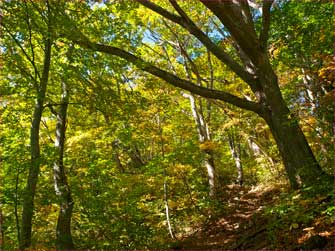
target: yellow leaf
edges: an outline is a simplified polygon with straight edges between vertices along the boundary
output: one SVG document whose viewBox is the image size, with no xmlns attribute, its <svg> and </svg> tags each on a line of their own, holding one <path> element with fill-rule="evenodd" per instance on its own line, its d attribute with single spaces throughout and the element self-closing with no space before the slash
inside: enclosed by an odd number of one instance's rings
<svg viewBox="0 0 335 251">
<path fill-rule="evenodd" d="M 296 223 L 292 223 L 290 227 L 290 231 L 291 229 L 295 229 L 299 228 L 299 225 Z"/>
<path fill-rule="evenodd" d="M 205 151 L 213 151 L 217 146 L 215 142 L 210 141 L 207 141 L 203 142 L 203 143 L 199 145 L 200 150 Z"/>
</svg>

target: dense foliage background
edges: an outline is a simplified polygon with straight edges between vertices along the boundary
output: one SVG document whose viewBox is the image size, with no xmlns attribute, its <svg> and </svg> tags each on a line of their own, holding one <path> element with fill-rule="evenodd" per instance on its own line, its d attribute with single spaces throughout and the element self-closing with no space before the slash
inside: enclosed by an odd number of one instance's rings
<svg viewBox="0 0 335 251">
<path fill-rule="evenodd" d="M 254 113 L 214 99 L 206 99 L 175 87 L 158 78 L 139 70 L 125 60 L 79 46 L 71 40 L 71 36 L 79 37 L 78 30 L 92 41 L 106 44 L 126 50 L 159 67 L 200 85 L 225 91 L 247 100 L 254 100 L 251 89 L 189 32 L 134 1 L 5 1 L 1 3 L 0 142 L 1 248 L 5 250 L 18 249 L 22 225 L 22 210 L 29 170 L 32 164 L 32 128 L 39 102 L 41 114 L 38 132 L 39 148 L 38 161 L 39 171 L 35 197 L 31 248 L 36 249 L 54 249 L 57 223 L 60 203 L 65 203 L 55 187 L 69 186 L 73 202 L 71 230 L 74 247 L 78 249 L 143 249 L 183 247 L 212 248 L 289 248 L 313 245 L 312 235 L 320 237 L 316 245 L 331 247 L 333 216 L 333 185 L 326 181 L 314 187 L 304 186 L 297 190 L 290 190 L 280 154 L 269 128 L 263 120 Z M 282 1 L 275 1 L 271 9 L 271 23 L 267 48 L 273 69 L 277 75 L 283 96 L 293 116 L 297 118 L 319 164 L 326 173 L 333 175 L 334 143 L 332 128 L 334 75 L 333 48 L 334 4 L 326 1 Z M 240 60 L 232 38 L 227 30 L 212 13 L 197 1 L 180 1 L 179 5 L 215 44 L 224 49 L 235 60 Z M 66 177 L 56 182 L 57 170 L 55 162 L 60 154 L 58 132 L 65 92 L 68 96 L 64 128 L 66 139 L 60 163 Z M 252 9 L 255 30 L 259 34 L 262 23 L 260 8 Z M 262 247 L 244 245 L 260 234 L 266 241 Z M 215 188 L 208 177 L 208 165 L 215 166 Z M 169 1 L 155 1 L 164 9 L 174 12 Z M 231 238 L 219 235 L 220 231 L 227 232 L 230 226 L 236 230 Z M 265 233 L 251 230 L 253 224 L 267 228 Z M 236 214 L 247 211 L 254 218 L 238 218 Z M 218 223 L 223 218 L 230 219 L 229 224 Z M 51 49 L 48 67 L 48 41 Z M 255 207 L 249 208 L 246 201 Z"/>
</svg>

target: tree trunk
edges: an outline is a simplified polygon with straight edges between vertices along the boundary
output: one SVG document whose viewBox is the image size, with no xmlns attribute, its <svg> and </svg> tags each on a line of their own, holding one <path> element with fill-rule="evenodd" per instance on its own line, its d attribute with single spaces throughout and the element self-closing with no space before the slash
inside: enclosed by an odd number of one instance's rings
<svg viewBox="0 0 335 251">
<path fill-rule="evenodd" d="M 209 186 L 209 194 L 210 198 L 215 196 L 216 184 L 216 173 L 214 161 L 214 156 L 213 149 L 207 148 L 206 143 L 210 142 L 211 139 L 208 126 L 201 112 L 199 112 L 196 103 L 194 96 L 190 94 L 185 94 L 184 92 L 183 96 L 189 99 L 193 117 L 195 121 L 198 133 L 199 141 L 201 145 L 200 146 L 201 150 L 204 154 L 204 166 L 206 167 Z"/>
<path fill-rule="evenodd" d="M 251 150 L 254 156 L 256 156 L 263 155 L 268 161 L 271 166 L 274 166 L 275 164 L 274 160 L 267 154 L 259 144 L 259 143 L 256 142 L 254 138 L 250 137 L 249 136 L 248 141 L 249 147 Z"/>
<path fill-rule="evenodd" d="M 262 155 L 267 161 L 268 163 L 269 169 L 272 174 L 275 174 L 276 171 L 278 175 L 280 173 L 278 169 L 274 169 L 276 165 L 272 157 L 268 155 L 264 149 L 251 137 L 249 137 L 248 140 L 249 147 L 252 152 L 253 156 L 257 157 Z"/>
<path fill-rule="evenodd" d="M 118 147 L 122 147 L 123 152 L 127 153 L 128 157 L 129 155 L 130 160 L 129 165 L 135 168 L 139 168 L 145 165 L 146 164 L 144 160 L 142 159 L 141 154 L 139 150 L 136 145 L 132 146 L 128 146 L 119 141 L 116 141 L 118 145 L 116 146 Z M 122 169 L 119 169 L 125 171 L 123 166 Z M 121 168 L 121 166 L 118 167 Z"/>
<path fill-rule="evenodd" d="M 294 189 L 298 188 L 301 184 L 311 185 L 315 184 L 315 181 L 320 179 L 325 174 L 317 162 L 307 142 L 307 141 L 300 128 L 297 121 L 293 118 L 283 118 L 279 119 L 276 117 L 270 116 L 266 118 L 266 120 L 269 126 L 280 151 L 289 180 L 292 187 Z"/>
<path fill-rule="evenodd" d="M 301 184 L 314 185 L 316 180 L 321 179 L 325 174 L 317 162 L 300 127 L 296 118 L 291 114 L 282 97 L 278 84 L 276 76 L 267 60 L 264 60 L 260 75 L 260 81 L 264 87 L 264 91 L 267 98 L 268 108 L 266 112 L 264 112 L 263 117 L 269 126 L 280 151 L 288 178 L 293 189 L 298 188 Z"/>
<path fill-rule="evenodd" d="M 133 167 L 135 168 L 139 168 L 145 165 L 145 163 L 142 158 L 139 150 L 136 145 L 134 146 L 129 148 L 129 150 L 127 152 L 132 162 Z"/>
<path fill-rule="evenodd" d="M 216 176 L 214 160 L 214 154 L 213 149 L 208 149 L 204 143 L 207 143 L 211 141 L 211 137 L 208 124 L 210 120 L 211 116 L 211 106 L 209 102 L 207 104 L 207 118 L 204 116 L 202 100 L 200 99 L 197 106 L 196 98 L 191 94 L 183 94 L 183 96 L 189 99 L 193 118 L 196 124 L 200 144 L 200 148 L 204 155 L 203 163 L 207 171 L 207 175 L 209 186 L 209 196 L 213 198 L 215 195 L 216 186 L 215 182 Z M 181 54 L 185 60 L 184 64 L 184 68 L 189 80 L 191 80 L 192 72 L 196 75 L 197 83 L 198 86 L 202 86 L 202 81 L 200 73 L 197 66 L 184 48 L 184 46 L 176 34 L 175 35 Z M 211 74 L 210 83 L 208 87 L 213 88 L 213 69 L 211 63 L 211 58 L 208 52 L 207 58 L 208 60 L 208 65 Z M 185 63 L 189 61 L 190 67 Z"/>
<path fill-rule="evenodd" d="M 163 187 L 164 191 L 164 199 L 165 211 L 166 219 L 168 227 L 168 230 L 170 235 L 172 239 L 175 239 L 175 236 L 173 232 L 171 223 L 170 218 L 169 208 L 168 197 L 168 193 L 167 180 L 166 167 L 164 170 L 164 176 L 165 174 Z"/>
<path fill-rule="evenodd" d="M 24 249 L 29 247 L 31 243 L 32 219 L 33 215 L 34 203 L 34 199 L 38 176 L 40 169 L 40 157 L 39 134 L 39 130 L 43 107 L 43 103 L 44 99 L 40 99 L 36 103 L 32 121 L 30 141 L 31 149 L 31 163 L 28 176 L 27 185 L 24 191 L 23 198 L 23 206 L 21 227 L 21 231 L 20 249 Z"/>
<path fill-rule="evenodd" d="M 207 151 L 209 152 L 205 152 L 205 155 L 204 164 L 206 168 L 207 172 L 208 181 L 209 185 L 209 196 L 213 198 L 214 196 L 215 198 L 216 185 L 216 181 L 215 183 L 216 177 L 216 175 L 214 162 L 213 151 Z"/>
<path fill-rule="evenodd" d="M 170 235 L 172 239 L 175 239 L 175 236 L 172 227 L 170 219 L 169 203 L 168 202 L 169 198 L 168 197 L 168 192 L 167 175 L 168 177 L 167 171 L 167 167 L 165 163 L 164 165 L 164 181 L 163 186 L 164 198 L 165 212 L 168 230 Z M 159 115 L 158 113 L 157 123 L 158 121 L 158 126 L 160 137 L 160 141 L 161 155 L 164 160 L 165 157 L 164 143 L 163 136 L 163 129 L 161 125 L 161 120 Z"/>
<path fill-rule="evenodd" d="M 118 169 L 119 169 L 120 172 L 123 173 L 125 172 L 125 170 L 123 166 L 119 157 L 119 155 L 116 151 L 114 154 L 113 152 L 113 157 Z"/>
<path fill-rule="evenodd" d="M 68 184 L 63 160 L 64 152 L 66 129 L 67 110 L 68 108 L 69 96 L 66 83 L 62 83 L 62 96 L 61 100 L 60 111 L 56 114 L 57 118 L 56 129 L 56 138 L 55 142 L 56 156 L 53 167 L 54 184 L 55 192 L 59 199 L 60 206 L 56 229 L 56 248 L 59 250 L 69 250 L 74 248 L 71 232 L 71 221 L 73 205 L 74 204 L 72 198 L 70 188 Z"/>
<path fill-rule="evenodd" d="M 40 125 L 45 97 L 49 74 L 50 65 L 51 59 L 51 49 L 52 43 L 50 38 L 47 38 L 45 46 L 45 53 L 44 58 L 43 73 L 41 79 L 39 87 L 38 85 L 37 97 L 32 120 L 30 133 L 31 163 L 28 176 L 27 183 L 23 196 L 22 222 L 21 223 L 21 239 L 19 245 L 20 249 L 28 248 L 31 244 L 32 221 L 34 206 L 34 199 L 35 193 L 38 177 L 40 170 L 40 164 L 41 160 L 40 155 L 40 150 L 39 137 Z"/>
<path fill-rule="evenodd" d="M 240 143 L 235 134 L 233 131 L 232 131 L 228 133 L 228 141 L 230 150 L 236 166 L 237 174 L 237 178 L 236 182 L 241 186 L 243 185 L 243 169 L 240 154 L 241 156 L 241 152 Z"/>
<path fill-rule="evenodd" d="M 125 171 L 124 167 L 121 162 L 119 155 L 119 140 L 114 140 L 112 143 L 112 145 L 113 157 L 117 166 L 117 167 L 121 173 L 124 173 Z"/>
</svg>

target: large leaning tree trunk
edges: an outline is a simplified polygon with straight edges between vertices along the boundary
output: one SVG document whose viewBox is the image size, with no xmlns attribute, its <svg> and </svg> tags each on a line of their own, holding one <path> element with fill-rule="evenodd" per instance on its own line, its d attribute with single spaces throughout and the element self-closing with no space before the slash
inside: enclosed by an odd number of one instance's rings
<svg viewBox="0 0 335 251">
<path fill-rule="evenodd" d="M 63 82 L 62 85 L 62 93 L 59 111 L 55 111 L 50 105 L 52 111 L 55 115 L 57 119 L 56 126 L 55 155 L 55 159 L 53 167 L 54 188 L 59 200 L 59 205 L 60 205 L 56 229 L 56 248 L 59 250 L 69 250 L 74 249 L 74 246 L 71 233 L 71 222 L 73 206 L 73 202 L 70 188 L 68 183 L 63 160 L 64 156 L 64 152 L 66 133 L 66 127 L 67 113 L 69 101 L 69 96 L 67 83 Z"/>
<path fill-rule="evenodd" d="M 73 26 L 71 32 L 67 32 L 67 37 L 74 42 L 86 48 L 120 57 L 132 63 L 141 69 L 164 80 L 170 84 L 206 98 L 221 100 L 246 110 L 253 111 L 263 118 L 269 126 L 280 151 L 291 186 L 295 189 L 302 184 L 311 185 L 327 176 L 322 170 L 315 158 L 299 125 L 297 120 L 289 110 L 282 96 L 279 86 L 277 77 L 270 63 L 267 47 L 268 34 L 270 25 L 270 10 L 273 0 L 264 0 L 262 7 L 262 26 L 259 36 L 256 32 L 248 0 L 236 0 L 216 1 L 200 0 L 221 22 L 224 27 L 228 30 L 241 61 L 234 60 L 220 45 L 213 42 L 191 19 L 175 0 L 168 0 L 177 14 L 171 12 L 155 3 L 148 0 L 136 0 L 141 4 L 172 22 L 182 27 L 195 37 L 220 61 L 225 64 L 247 84 L 254 93 L 254 100 L 252 101 L 239 97 L 227 92 L 200 86 L 188 80 L 179 77 L 150 63 L 145 61 L 137 56 L 119 48 L 91 41 Z"/>
<path fill-rule="evenodd" d="M 245 67 L 253 76 L 253 80 L 246 81 L 254 92 L 259 102 L 262 106 L 263 111 L 259 114 L 268 124 L 280 151 L 290 183 L 293 188 L 297 188 L 301 183 L 308 184 L 312 184 L 315 180 L 315 178 L 320 177 L 323 172 L 317 162 L 298 123 L 297 119 L 291 114 L 283 98 L 279 88 L 278 79 L 271 65 L 267 51 L 267 45 L 268 33 L 270 25 L 270 9 L 273 1 L 263 1 L 263 15 L 262 19 L 263 25 L 259 38 L 256 34 L 249 6 L 247 1 L 224 1 L 222 4 L 217 1 L 208 1 L 202 0 L 202 3 L 212 11 L 229 31 L 236 42 L 237 46 L 240 50 L 240 57 L 243 62 Z"/>
<path fill-rule="evenodd" d="M 30 146 L 31 162 L 28 175 L 27 184 L 24 190 L 23 199 L 22 219 L 21 226 L 21 231 L 19 245 L 20 249 L 28 248 L 31 244 L 32 222 L 34 207 L 34 200 L 37 182 L 40 169 L 41 158 L 40 153 L 40 145 L 39 140 L 40 124 L 44 107 L 45 96 L 48 82 L 50 65 L 51 59 L 51 54 L 52 42 L 50 37 L 48 37 L 45 42 L 44 53 L 44 61 L 43 70 L 41 78 L 40 83 L 37 87 L 37 96 L 35 105 L 31 124 L 30 137 Z"/>
</svg>

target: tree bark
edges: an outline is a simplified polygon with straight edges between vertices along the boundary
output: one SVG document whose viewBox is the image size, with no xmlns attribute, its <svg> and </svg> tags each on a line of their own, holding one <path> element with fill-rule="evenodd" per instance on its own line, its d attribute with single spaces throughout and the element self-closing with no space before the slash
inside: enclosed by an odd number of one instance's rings
<svg viewBox="0 0 335 251">
<path fill-rule="evenodd" d="M 50 64 L 51 60 L 51 52 L 52 42 L 50 38 L 47 38 L 46 40 L 44 52 L 45 52 L 44 58 L 43 71 L 40 83 L 38 87 L 36 102 L 33 114 L 30 133 L 31 162 L 26 187 L 24 191 L 23 198 L 22 220 L 21 225 L 21 239 L 19 244 L 19 248 L 22 249 L 28 248 L 31 244 L 32 220 L 33 216 L 34 204 L 34 200 L 36 187 L 40 170 L 40 161 L 41 163 L 40 150 L 39 137 L 40 125 L 45 97 L 49 75 Z"/>
<path fill-rule="evenodd" d="M 257 157 L 262 155 L 267 161 L 269 166 L 270 171 L 273 175 L 275 172 L 279 173 L 279 169 L 275 170 L 274 171 L 275 163 L 272 157 L 268 155 L 264 149 L 260 146 L 258 142 L 257 142 L 251 137 L 248 138 L 248 143 L 249 147 L 252 152 L 253 156 Z"/>
<path fill-rule="evenodd" d="M 204 166 L 206 167 L 209 187 L 209 194 L 210 198 L 215 196 L 216 184 L 215 179 L 216 181 L 216 173 L 214 161 L 214 156 L 213 149 L 208 149 L 205 144 L 211 141 L 208 125 L 205 120 L 203 115 L 199 112 L 197 107 L 195 98 L 193 95 L 189 94 L 183 94 L 183 96 L 189 99 L 193 118 L 195 120 L 196 126 L 198 132 L 199 142 L 205 146 L 200 148 L 204 155 L 203 163 L 204 161 Z"/>
<path fill-rule="evenodd" d="M 264 64 L 260 78 L 266 94 L 268 102 L 268 109 L 262 116 L 269 126 L 281 154 L 288 178 L 293 189 L 298 188 L 301 184 L 312 185 L 317 181 L 325 177 L 325 173 L 321 168 L 316 160 L 300 127 L 297 120 L 289 110 L 286 105 L 282 97 L 280 90 L 278 86 L 277 77 L 269 64 Z"/>
<path fill-rule="evenodd" d="M 175 235 L 174 235 L 170 219 L 169 205 L 168 200 L 168 193 L 167 180 L 166 167 L 164 170 L 164 182 L 163 186 L 164 192 L 164 199 L 165 211 L 166 219 L 168 227 L 168 230 L 171 238 L 174 239 L 175 239 Z"/>
<path fill-rule="evenodd" d="M 163 171 L 164 177 L 163 189 L 164 197 L 165 213 L 167 224 L 167 226 L 171 239 L 175 239 L 175 237 L 170 219 L 169 203 L 168 192 L 168 187 L 167 180 L 168 176 L 167 171 L 167 167 L 165 163 L 164 166 L 164 173 Z M 163 135 L 163 128 L 161 124 L 161 119 L 158 112 L 158 116 L 157 119 L 159 132 L 160 138 L 160 145 L 161 155 L 164 160 L 165 157 L 165 153 Z"/>
<path fill-rule="evenodd" d="M 135 168 L 139 168 L 145 165 L 145 163 L 142 158 L 139 150 L 135 144 L 134 146 L 130 147 L 127 152 L 132 162 L 133 167 Z"/>
<path fill-rule="evenodd" d="M 208 151 L 206 152 L 205 153 L 204 164 L 206 168 L 207 172 L 208 181 L 209 185 L 209 196 L 212 198 L 214 198 L 216 193 L 216 173 L 215 166 L 214 162 L 213 151 Z"/>
<path fill-rule="evenodd" d="M 316 179 L 321 179 L 325 174 L 317 162 L 297 121 L 290 112 L 282 96 L 279 86 L 277 77 L 273 70 L 268 57 L 267 48 L 263 46 L 267 37 L 264 33 L 261 39 L 257 38 L 255 30 L 253 26 L 249 8 L 246 1 L 225 1 L 221 3 L 216 1 L 207 1 L 201 0 L 220 20 L 226 27 L 244 52 L 249 58 L 254 66 L 256 74 L 258 91 L 262 93 L 263 99 L 259 99 L 263 107 L 263 111 L 259 115 L 263 117 L 269 126 L 277 144 L 282 157 L 286 172 L 292 188 L 296 189 L 302 184 L 311 185 L 315 184 Z M 266 31 L 270 22 L 270 17 L 267 12 L 266 20 L 263 20 L 262 28 Z M 256 84 L 247 82 L 251 88 Z M 270 6 L 266 6 L 268 12 Z"/>
<path fill-rule="evenodd" d="M 125 171 L 124 167 L 121 162 L 119 155 L 119 142 L 120 141 L 116 140 L 112 142 L 112 146 L 113 156 L 115 162 L 117 166 L 117 167 L 121 173 L 124 173 Z"/>
<path fill-rule="evenodd" d="M 62 84 L 62 94 L 60 108 L 59 112 L 56 112 L 57 121 L 56 126 L 56 131 L 55 150 L 56 154 L 54 163 L 53 168 L 54 186 L 56 194 L 58 197 L 60 206 L 57 223 L 56 230 L 56 248 L 59 250 L 69 250 L 74 249 L 74 246 L 71 233 L 71 222 L 73 206 L 74 202 L 73 202 L 69 185 L 67 181 L 63 159 L 64 155 L 64 151 L 66 134 L 66 126 L 67 112 L 69 100 L 69 96 L 67 84 L 64 81 Z"/>
<path fill-rule="evenodd" d="M 237 177 L 236 182 L 241 186 L 242 186 L 244 181 L 243 178 L 243 169 L 241 159 L 241 149 L 239 139 L 238 140 L 232 128 L 232 131 L 228 132 L 228 140 L 230 151 L 236 166 L 237 173 Z"/>
<path fill-rule="evenodd" d="M 283 117 L 279 118 L 274 116 L 267 116 L 265 119 L 270 128 L 278 147 L 282 157 L 286 172 L 288 176 L 291 185 L 293 189 L 297 189 L 301 184 L 313 185 L 325 175 L 324 172 L 318 164 L 308 144 L 306 139 L 301 130 L 295 118 L 288 118 Z"/>
<path fill-rule="evenodd" d="M 184 93 L 183 96 L 189 99 L 193 118 L 195 122 L 198 134 L 200 146 L 201 151 L 204 155 L 203 163 L 206 169 L 209 187 L 209 196 L 213 198 L 215 197 L 216 185 L 216 173 L 214 161 L 214 154 L 213 149 L 204 148 L 204 143 L 207 143 L 211 141 L 211 136 L 209 128 L 210 116 L 211 112 L 209 102 L 207 108 L 208 116 L 206 117 L 204 116 L 203 109 L 203 104 L 200 98 L 197 105 L 197 99 L 192 94 L 188 94 Z M 202 79 L 199 71 L 197 66 L 184 48 L 184 46 L 178 37 L 178 35 L 174 33 L 174 35 L 177 40 L 178 46 L 179 44 L 180 54 L 185 58 L 184 64 L 184 68 L 190 82 L 192 73 L 193 72 L 196 76 L 198 86 L 202 86 Z M 208 62 L 210 70 L 212 70 L 210 55 L 208 58 Z M 211 74 L 210 85 L 206 87 L 212 86 L 213 80 L 213 74 Z M 187 61 L 191 65 L 188 67 Z"/>
</svg>

